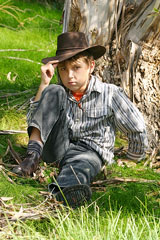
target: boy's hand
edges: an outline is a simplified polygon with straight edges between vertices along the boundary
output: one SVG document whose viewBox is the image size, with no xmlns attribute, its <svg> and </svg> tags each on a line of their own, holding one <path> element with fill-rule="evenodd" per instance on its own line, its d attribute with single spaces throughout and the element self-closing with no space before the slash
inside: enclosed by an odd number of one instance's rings
<svg viewBox="0 0 160 240">
<path fill-rule="evenodd" d="M 38 153 L 33 151 L 34 152 L 29 152 L 26 157 L 20 164 L 20 165 L 15 167 L 12 171 L 18 175 L 29 176 L 31 176 L 36 170 L 39 164 L 39 158 L 40 158 Z"/>
<path fill-rule="evenodd" d="M 57 63 L 55 60 L 52 64 L 52 62 L 48 62 L 47 64 L 42 66 L 41 69 L 41 85 L 46 85 L 48 86 L 55 72 L 55 68 L 56 68 L 58 64 L 58 60 Z"/>
<path fill-rule="evenodd" d="M 59 61 L 55 61 L 53 62 L 52 61 L 48 62 L 45 66 L 44 64 L 41 68 L 41 82 L 37 93 L 34 99 L 34 101 L 39 101 L 40 98 L 43 90 L 48 86 L 54 74 L 55 70 L 56 66 L 57 68 L 58 62 Z"/>
</svg>

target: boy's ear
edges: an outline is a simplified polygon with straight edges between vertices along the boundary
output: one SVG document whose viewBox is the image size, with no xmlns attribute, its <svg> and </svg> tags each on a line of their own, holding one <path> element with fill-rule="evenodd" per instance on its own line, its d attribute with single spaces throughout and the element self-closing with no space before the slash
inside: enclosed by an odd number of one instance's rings
<svg viewBox="0 0 160 240">
<path fill-rule="evenodd" d="M 93 59 L 91 62 L 90 68 L 90 72 L 91 74 L 94 70 L 95 66 L 95 61 Z"/>
</svg>

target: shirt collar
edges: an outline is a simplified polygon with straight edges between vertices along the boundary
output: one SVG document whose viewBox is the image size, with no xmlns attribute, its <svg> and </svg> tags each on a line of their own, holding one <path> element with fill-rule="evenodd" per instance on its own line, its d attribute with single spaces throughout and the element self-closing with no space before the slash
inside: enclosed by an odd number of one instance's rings
<svg viewBox="0 0 160 240">
<path fill-rule="evenodd" d="M 101 93 L 102 91 L 102 87 L 101 83 L 97 77 L 92 75 L 91 74 L 91 78 L 89 83 L 88 88 L 86 92 L 88 94 L 95 91 Z"/>
</svg>

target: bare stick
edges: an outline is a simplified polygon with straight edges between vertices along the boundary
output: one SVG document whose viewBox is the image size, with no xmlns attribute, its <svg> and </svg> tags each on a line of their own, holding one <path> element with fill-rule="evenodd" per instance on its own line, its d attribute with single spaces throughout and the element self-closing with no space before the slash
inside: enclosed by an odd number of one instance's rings
<svg viewBox="0 0 160 240">
<path fill-rule="evenodd" d="M 10 178 L 9 177 L 1 168 L 1 171 L 6 179 L 11 183 L 14 184 L 16 183 Z"/>
<path fill-rule="evenodd" d="M 81 183 L 73 168 L 70 164 L 70 167 L 74 174 L 79 184 L 81 184 Z"/>
<path fill-rule="evenodd" d="M 21 134 L 19 133 L 23 134 L 28 132 L 27 131 L 17 130 L 0 130 L 0 135 L 4 135 L 13 134 Z"/>
<path fill-rule="evenodd" d="M 8 142 L 10 149 L 9 149 L 12 156 L 19 165 L 22 161 L 18 154 L 18 153 L 15 152 L 9 139 L 8 138 Z"/>
<path fill-rule="evenodd" d="M 157 148 L 154 148 L 152 152 L 150 157 L 149 158 L 144 164 L 144 166 L 147 166 L 150 162 L 150 168 L 152 168 L 152 164 L 154 163 L 157 153 L 158 155 L 159 147 L 155 147 Z"/>
<path fill-rule="evenodd" d="M 32 63 L 41 64 L 40 62 L 36 62 L 30 59 L 25 58 L 21 58 L 8 56 L 3 56 L 3 58 L 12 59 L 14 60 L 27 61 Z"/>
<path fill-rule="evenodd" d="M 118 177 L 110 179 L 99 181 L 94 182 L 90 185 L 93 186 L 97 185 L 110 184 L 115 184 L 127 182 L 133 182 L 148 183 L 156 183 L 159 181 L 153 180 L 142 179 L 126 178 L 121 178 Z"/>
<path fill-rule="evenodd" d="M 25 101 L 20 107 L 19 107 L 17 111 L 19 111 L 23 109 L 28 103 L 29 105 L 30 100 Z"/>
<path fill-rule="evenodd" d="M 17 164 L 9 164 L 2 162 L 0 162 L 0 165 L 5 166 L 11 168 L 18 166 Z"/>
<path fill-rule="evenodd" d="M 4 98 L 9 97 L 16 96 L 27 93 L 33 91 L 33 89 L 28 89 L 30 90 L 21 91 L 23 92 L 13 93 L 8 93 L 4 95 L 0 96 L 0 98 Z"/>
<path fill-rule="evenodd" d="M 25 52 L 28 51 L 26 52 L 31 51 L 44 51 L 44 49 L 31 49 L 33 50 L 25 49 L 0 49 L 0 52 L 15 52 L 19 51 L 21 52 Z"/>
</svg>

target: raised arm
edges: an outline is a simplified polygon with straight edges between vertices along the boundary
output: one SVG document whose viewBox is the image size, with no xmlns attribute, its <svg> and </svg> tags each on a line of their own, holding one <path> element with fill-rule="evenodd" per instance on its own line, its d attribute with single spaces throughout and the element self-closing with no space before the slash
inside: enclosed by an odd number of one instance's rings
<svg viewBox="0 0 160 240">
<path fill-rule="evenodd" d="M 29 109 L 27 115 L 27 121 L 28 125 L 29 125 L 32 119 L 32 116 L 34 111 L 37 107 L 42 93 L 45 88 L 49 85 L 52 78 L 55 72 L 55 68 L 57 67 L 57 64 L 54 60 L 54 63 L 50 62 L 45 65 L 44 64 L 41 68 L 41 82 L 39 86 L 38 90 L 35 97 L 32 97 L 30 100 L 30 104 Z"/>
<path fill-rule="evenodd" d="M 40 98 L 43 90 L 48 86 L 55 72 L 55 68 L 57 67 L 57 63 L 54 62 L 54 63 L 49 62 L 45 65 L 41 66 L 41 82 L 38 90 L 36 95 L 34 99 L 34 101 L 39 101 Z"/>
</svg>

